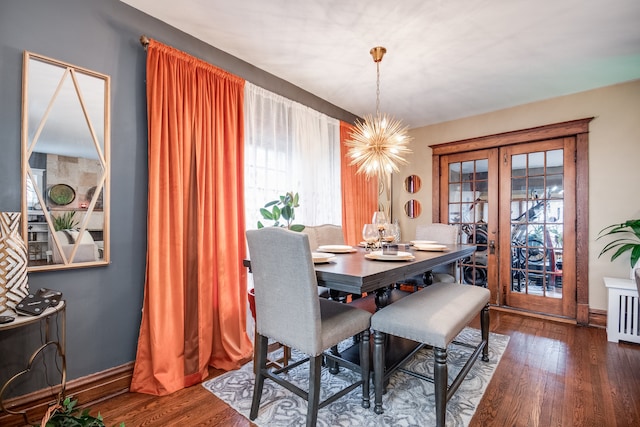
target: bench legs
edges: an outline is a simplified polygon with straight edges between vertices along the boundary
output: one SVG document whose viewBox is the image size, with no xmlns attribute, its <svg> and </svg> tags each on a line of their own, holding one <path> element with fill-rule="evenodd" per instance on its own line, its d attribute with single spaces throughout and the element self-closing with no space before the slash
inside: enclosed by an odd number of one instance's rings
<svg viewBox="0 0 640 427">
<path fill-rule="evenodd" d="M 442 348 L 434 347 L 434 378 L 435 400 L 436 424 L 437 427 L 444 427 L 445 425 L 448 384 L 448 369 L 446 361 L 447 359 L 447 350 Z"/>
<path fill-rule="evenodd" d="M 444 427 L 446 419 L 446 405 L 451 395 L 455 392 L 473 364 L 479 356 L 481 351 L 483 361 L 488 362 L 488 344 L 490 319 L 489 314 L 489 303 L 481 311 L 480 315 L 481 327 L 481 343 L 476 347 L 474 352 L 454 381 L 449 387 L 448 380 L 447 349 L 433 346 L 434 356 L 434 378 L 436 423 L 436 427 Z M 385 358 L 385 333 L 374 329 L 373 336 L 374 394 L 374 412 L 381 415 L 384 411 L 382 405 L 382 396 L 385 392 L 384 387 L 385 378 L 389 376 L 392 372 L 385 372 L 384 362 Z M 425 379 L 422 375 L 414 374 L 415 376 Z"/>
<path fill-rule="evenodd" d="M 480 318 L 481 324 L 481 332 L 482 340 L 485 344 L 482 351 L 482 361 L 487 362 L 489 361 L 488 353 L 489 349 L 488 343 L 489 333 L 489 325 L 490 321 L 489 312 L 489 303 L 482 309 Z"/>
</svg>

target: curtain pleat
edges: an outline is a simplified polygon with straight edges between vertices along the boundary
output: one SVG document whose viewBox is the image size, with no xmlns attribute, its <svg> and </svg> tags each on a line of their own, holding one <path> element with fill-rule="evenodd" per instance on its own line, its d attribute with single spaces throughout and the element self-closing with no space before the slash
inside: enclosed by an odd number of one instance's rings
<svg viewBox="0 0 640 427">
<path fill-rule="evenodd" d="M 244 80 L 170 47 L 151 40 L 147 52 L 148 156 L 149 172 L 147 265 L 142 318 L 131 391 L 163 395 L 200 382 L 208 376 L 208 365 L 227 370 L 237 368 L 251 358 L 252 344 L 246 333 L 246 269 L 241 265 L 245 256 L 243 190 L 243 108 Z"/>
<path fill-rule="evenodd" d="M 350 137 L 353 126 L 341 120 L 340 125 L 341 169 L 342 203 L 342 225 L 346 243 L 350 245 L 358 245 L 362 240 L 362 228 L 365 223 L 371 223 L 372 213 L 377 210 L 378 202 L 378 182 L 377 178 L 368 179 L 364 174 L 356 174 L 357 166 L 350 166 L 350 159 L 347 154 L 348 148 L 345 143 Z"/>
</svg>

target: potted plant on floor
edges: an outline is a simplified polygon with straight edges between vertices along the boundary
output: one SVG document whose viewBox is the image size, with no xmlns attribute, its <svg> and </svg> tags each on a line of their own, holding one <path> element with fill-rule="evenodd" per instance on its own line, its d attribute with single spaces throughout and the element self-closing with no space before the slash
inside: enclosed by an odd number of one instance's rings
<svg viewBox="0 0 640 427">
<path fill-rule="evenodd" d="M 66 396 L 61 403 L 57 403 L 49 408 L 42 420 L 40 427 L 105 427 L 102 416 L 98 413 L 97 417 L 89 416 L 89 409 L 85 409 L 81 412 L 76 406 L 78 401 Z M 125 427 L 124 421 L 118 427 Z"/>
<path fill-rule="evenodd" d="M 610 261 L 613 261 L 623 254 L 630 252 L 631 279 L 634 279 L 634 269 L 640 268 L 639 264 L 640 256 L 640 219 L 632 219 L 620 224 L 613 224 L 601 230 L 597 238 L 598 239 L 608 236 L 614 236 L 614 240 L 608 243 L 600 252 L 599 257 L 608 252 L 613 251 Z"/>
</svg>

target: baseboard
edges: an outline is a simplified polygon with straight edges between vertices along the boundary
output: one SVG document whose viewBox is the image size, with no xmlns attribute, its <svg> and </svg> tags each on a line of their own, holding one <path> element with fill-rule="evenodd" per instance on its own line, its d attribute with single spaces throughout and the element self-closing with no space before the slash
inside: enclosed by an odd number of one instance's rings
<svg viewBox="0 0 640 427">
<path fill-rule="evenodd" d="M 72 396 L 78 399 L 78 407 L 90 407 L 104 400 L 118 395 L 127 392 L 131 383 L 134 361 L 126 364 L 67 382 L 65 392 L 65 396 Z M 39 424 L 42 417 L 59 392 L 60 386 L 41 390 L 25 395 L 5 400 L 4 406 L 15 412 L 25 411 L 28 415 L 28 424 Z M 20 415 L 14 415 L 1 411 L 0 416 L 0 426 L 7 427 L 21 427 L 25 425 L 25 419 Z"/>
<path fill-rule="evenodd" d="M 592 326 L 602 328 L 606 328 L 607 324 L 607 311 L 598 309 L 589 309 L 589 326 Z"/>
</svg>

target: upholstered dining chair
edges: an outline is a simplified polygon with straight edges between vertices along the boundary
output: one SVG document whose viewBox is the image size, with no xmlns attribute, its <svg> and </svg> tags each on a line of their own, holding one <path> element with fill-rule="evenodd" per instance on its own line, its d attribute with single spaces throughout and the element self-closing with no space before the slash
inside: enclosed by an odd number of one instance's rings
<svg viewBox="0 0 640 427">
<path fill-rule="evenodd" d="M 424 224 L 416 226 L 416 240 L 425 240 L 434 241 L 440 244 L 458 244 L 460 239 L 459 227 L 456 225 L 452 225 L 440 223 L 433 223 L 431 224 Z M 448 283 L 452 283 L 456 282 L 456 278 L 448 272 L 435 270 L 423 273 L 423 274 L 414 276 L 406 280 L 403 284 L 411 285 L 417 288 L 440 282 Z"/>
<path fill-rule="evenodd" d="M 308 235 L 276 227 L 246 231 L 255 289 L 256 327 L 255 352 L 258 358 L 250 419 L 255 420 L 258 414 L 265 379 L 271 380 L 308 401 L 307 418 L 307 427 L 315 426 L 319 409 L 357 388 L 362 386 L 362 407 L 370 407 L 369 390 L 369 341 L 370 313 L 352 306 L 319 297 L 317 291 L 317 281 L 312 258 Z M 320 384 L 323 359 L 360 373 L 358 380 L 320 402 Z M 270 338 L 306 355 L 301 359 L 290 362 L 288 366 L 273 370 L 267 367 L 267 346 Z M 345 360 L 327 350 L 353 336 L 359 336 L 360 366 Z M 309 387 L 306 391 L 289 382 L 281 374 L 309 361 Z"/>
<path fill-rule="evenodd" d="M 342 226 L 331 224 L 322 224 L 324 225 L 312 226 L 305 226 L 305 230 L 301 231 L 309 236 L 309 242 L 312 253 L 319 247 L 325 245 L 344 245 L 345 241 Z M 341 302 L 345 302 L 349 294 L 342 292 L 329 290 L 328 288 L 319 286 L 318 288 L 318 292 L 321 297 L 330 298 Z"/>
</svg>

